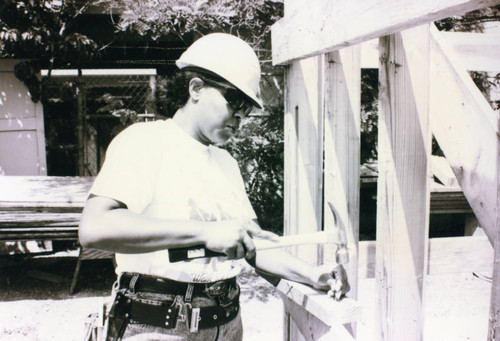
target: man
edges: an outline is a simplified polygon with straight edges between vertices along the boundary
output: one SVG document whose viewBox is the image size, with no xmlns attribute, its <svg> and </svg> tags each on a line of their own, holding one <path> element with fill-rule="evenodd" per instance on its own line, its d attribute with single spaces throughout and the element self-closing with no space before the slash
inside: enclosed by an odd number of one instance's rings
<svg viewBox="0 0 500 341">
<path fill-rule="evenodd" d="M 247 196 L 236 161 L 225 151 L 213 145 L 225 141 L 235 133 L 242 119 L 255 107 L 263 108 L 256 95 L 260 79 L 260 66 L 255 53 L 244 41 L 229 34 L 214 33 L 197 40 L 176 62 L 181 71 L 176 80 L 186 90 L 180 95 L 185 103 L 169 120 L 135 124 L 117 136 L 109 146 L 104 164 L 92 188 L 81 218 L 79 235 L 81 245 L 116 252 L 118 278 L 114 288 L 114 300 L 109 313 L 108 340 L 138 337 L 149 340 L 242 340 L 242 331 L 238 300 L 239 290 L 235 278 L 241 270 L 236 260 L 244 258 L 267 278 L 286 278 L 326 290 L 335 290 L 338 297 L 350 289 L 342 267 L 337 267 L 335 272 L 307 264 L 282 251 L 255 251 L 254 238 L 275 239 L 275 235 L 260 228 Z"/>
</svg>

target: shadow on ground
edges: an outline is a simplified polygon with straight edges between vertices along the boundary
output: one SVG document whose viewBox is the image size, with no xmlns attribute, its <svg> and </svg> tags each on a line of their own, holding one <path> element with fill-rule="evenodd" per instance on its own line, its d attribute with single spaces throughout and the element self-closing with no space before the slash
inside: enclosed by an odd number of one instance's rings
<svg viewBox="0 0 500 341">
<path fill-rule="evenodd" d="M 34 258 L 16 257 L 0 257 L 0 301 L 13 301 L 30 299 L 39 300 L 52 299 L 56 300 L 109 295 L 113 283 L 115 279 L 114 266 L 112 260 L 108 259 L 83 261 L 81 266 L 74 295 L 69 294 L 71 284 L 77 261 L 75 257 Z"/>
</svg>

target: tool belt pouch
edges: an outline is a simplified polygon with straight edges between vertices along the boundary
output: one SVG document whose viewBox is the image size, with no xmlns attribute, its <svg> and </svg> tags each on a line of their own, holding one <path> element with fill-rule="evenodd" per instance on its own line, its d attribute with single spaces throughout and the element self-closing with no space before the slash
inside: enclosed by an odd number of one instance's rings
<svg viewBox="0 0 500 341">
<path fill-rule="evenodd" d="M 115 298 L 109 312 L 107 324 L 107 336 L 106 340 L 120 340 L 122 337 L 128 324 L 131 322 L 151 325 L 170 329 L 175 328 L 179 311 L 179 305 L 174 304 L 174 301 L 165 301 L 149 300 L 138 298 L 135 294 L 131 294 L 124 290 L 118 290 Z"/>
<path fill-rule="evenodd" d="M 239 293 L 234 299 L 222 302 L 219 305 L 199 308 L 193 307 L 189 304 L 184 303 L 182 299 L 169 301 L 162 301 L 139 298 L 135 294 L 131 293 L 126 290 L 118 290 L 109 312 L 107 320 L 107 341 L 121 340 L 121 339 L 129 322 L 144 324 L 169 329 L 175 329 L 178 323 L 186 323 L 188 327 L 192 332 L 221 325 L 229 322 L 237 316 L 239 311 Z"/>
</svg>

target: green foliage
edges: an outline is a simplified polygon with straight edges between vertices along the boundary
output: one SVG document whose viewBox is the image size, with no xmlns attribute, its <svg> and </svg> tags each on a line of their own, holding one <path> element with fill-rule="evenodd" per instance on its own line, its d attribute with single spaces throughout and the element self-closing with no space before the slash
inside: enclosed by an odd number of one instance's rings
<svg viewBox="0 0 500 341">
<path fill-rule="evenodd" d="M 173 77 L 163 76 L 158 76 L 156 80 L 156 91 L 155 89 L 156 108 L 159 115 L 169 118 L 174 116 L 175 112 L 186 103 L 187 97 L 186 91 Z"/>
<path fill-rule="evenodd" d="M 120 132 L 128 126 L 139 121 L 136 111 L 126 108 L 123 100 L 112 95 L 108 93 L 106 93 L 99 97 L 96 101 L 99 106 L 97 110 L 97 114 L 108 114 L 118 118 L 119 118 L 120 125 L 113 124 L 111 130 L 111 138 L 116 136 Z"/>
<path fill-rule="evenodd" d="M 270 26 L 283 16 L 283 0 L 202 0 L 198 1 L 184 0 L 143 1 L 127 0 L 101 0 L 97 3 L 113 6 L 123 12 L 117 25 L 118 29 L 124 31 L 133 31 L 153 39 L 169 36 L 175 36 L 183 40 L 191 40 L 193 36 L 204 35 L 211 32 L 225 32 L 244 37 L 256 50 L 261 60 L 265 61 L 269 59 L 270 53 Z"/>
<path fill-rule="evenodd" d="M 379 89 L 378 82 L 378 69 L 363 69 L 361 77 L 361 123 L 360 147 L 361 151 L 360 160 L 361 164 L 373 162 L 377 160 L 377 149 L 378 127 L 378 93 Z"/>
<path fill-rule="evenodd" d="M 500 5 L 469 12 L 462 16 L 455 16 L 447 18 L 440 20 L 435 23 L 439 30 L 445 31 L 466 32 L 484 32 L 484 24 L 490 22 L 496 22 L 500 21 Z"/>
<path fill-rule="evenodd" d="M 0 11 L 0 57 L 23 58 L 33 58 L 46 63 L 51 67 L 62 67 L 74 65 L 91 60 L 99 54 L 97 45 L 93 40 L 80 33 L 73 30 L 73 24 L 86 7 L 93 3 L 93 1 L 84 1 L 82 6 L 73 1 L 55 1 L 39 0 L 21 1 L 5 0 Z"/>
<path fill-rule="evenodd" d="M 72 30 L 72 26 L 76 19 L 88 5 L 94 1 L 86 1 L 83 6 L 79 5 L 72 1 L 40 0 L 21 1 L 5 0 L 0 5 L 0 58 L 16 58 L 31 59 L 16 65 L 15 74 L 29 89 L 32 99 L 35 103 L 41 99 L 41 91 L 40 80 L 37 76 L 42 65 L 49 68 L 64 67 L 80 64 L 95 59 L 99 54 L 98 46 L 93 40 L 78 32 Z"/>
<path fill-rule="evenodd" d="M 262 227 L 276 233 L 283 234 L 283 192 L 284 160 L 284 137 L 283 133 L 284 117 L 283 109 L 280 105 L 275 107 L 266 107 L 267 116 L 259 117 L 251 117 L 244 120 L 238 136 L 228 141 L 224 146 L 238 161 L 250 200 Z"/>
</svg>

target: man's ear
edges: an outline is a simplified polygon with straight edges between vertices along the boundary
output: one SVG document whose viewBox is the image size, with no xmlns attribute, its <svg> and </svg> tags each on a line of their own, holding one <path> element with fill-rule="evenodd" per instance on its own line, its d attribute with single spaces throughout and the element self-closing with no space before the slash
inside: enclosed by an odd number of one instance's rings
<svg viewBox="0 0 500 341">
<path fill-rule="evenodd" d="M 190 98 L 194 100 L 194 101 L 198 101 L 200 94 L 201 90 L 203 87 L 204 83 L 200 78 L 196 77 L 195 77 L 190 80 L 189 85 L 189 92 Z"/>
</svg>

